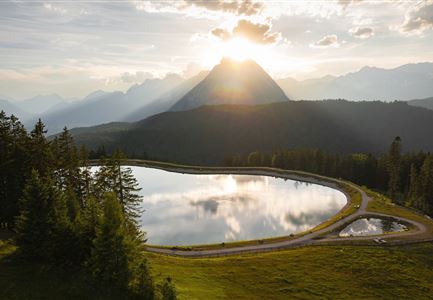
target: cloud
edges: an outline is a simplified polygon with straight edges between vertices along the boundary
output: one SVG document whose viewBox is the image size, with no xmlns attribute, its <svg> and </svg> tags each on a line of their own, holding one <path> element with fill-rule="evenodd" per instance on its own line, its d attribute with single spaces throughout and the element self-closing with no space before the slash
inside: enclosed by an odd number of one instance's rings
<svg viewBox="0 0 433 300">
<path fill-rule="evenodd" d="M 374 29 L 370 27 L 357 27 L 349 30 L 349 34 L 350 32 L 354 37 L 362 39 L 366 39 L 371 37 L 374 36 Z"/>
<path fill-rule="evenodd" d="M 259 14 L 263 7 L 263 3 L 253 1 L 249 0 L 238 1 L 210 0 L 185 0 L 186 5 L 187 7 L 191 6 L 205 9 L 211 11 L 217 11 L 235 14 L 236 15 L 241 15 L 250 16 L 254 15 Z"/>
<path fill-rule="evenodd" d="M 220 28 L 216 28 L 211 31 L 212 35 L 213 35 L 219 38 L 224 41 L 229 40 L 231 37 L 231 33 L 228 31 L 224 29 Z"/>
<path fill-rule="evenodd" d="M 358 4 L 364 0 L 338 0 L 337 3 L 345 8 L 349 6 L 350 5 L 354 4 Z"/>
<path fill-rule="evenodd" d="M 182 75 L 183 77 L 187 79 L 192 77 L 204 70 L 203 66 L 197 63 L 192 62 L 187 65 L 185 70 L 183 70 Z"/>
<path fill-rule="evenodd" d="M 433 2 L 429 1 L 429 2 L 409 12 L 406 16 L 405 22 L 400 28 L 402 32 L 407 33 L 413 32 L 417 33 L 421 33 L 424 31 L 433 27 Z"/>
<path fill-rule="evenodd" d="M 177 1 L 129 1 L 134 5 L 137 10 L 145 11 L 149 13 L 174 13 L 185 14 L 189 16 L 194 16 L 202 19 L 203 17 L 212 19 L 219 18 L 223 15 L 231 14 L 230 15 L 249 17 L 260 15 L 265 5 L 263 1 L 245 0 L 179 0 Z"/>
<path fill-rule="evenodd" d="M 248 20 L 243 19 L 238 21 L 237 25 L 235 26 L 231 32 L 227 30 L 219 28 L 214 29 L 211 33 L 222 40 L 228 40 L 232 38 L 238 37 L 243 38 L 251 42 L 259 44 L 274 44 L 280 39 L 281 35 L 280 33 L 270 33 L 271 25 L 269 24 L 254 23 Z"/>
<path fill-rule="evenodd" d="M 142 83 L 143 81 L 147 79 L 151 79 L 154 77 L 152 73 L 148 72 L 138 71 L 134 73 L 127 72 L 123 72 L 125 73 L 121 74 L 120 78 L 123 83 Z"/>
<path fill-rule="evenodd" d="M 44 3 L 43 5 L 45 9 L 49 10 L 50 11 L 54 12 L 63 13 L 61 14 L 67 13 L 67 10 L 64 8 L 57 6 L 54 5 L 50 3 Z"/>
<path fill-rule="evenodd" d="M 337 35 L 333 34 L 334 35 L 328 35 L 324 37 L 318 41 L 314 42 L 315 43 L 310 44 L 310 47 L 315 48 L 321 48 L 338 47 L 340 46 Z"/>
</svg>

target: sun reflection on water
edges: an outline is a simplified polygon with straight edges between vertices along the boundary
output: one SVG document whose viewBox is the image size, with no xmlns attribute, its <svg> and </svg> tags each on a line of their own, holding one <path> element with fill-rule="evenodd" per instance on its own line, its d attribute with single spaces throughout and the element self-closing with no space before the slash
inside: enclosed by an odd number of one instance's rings
<svg viewBox="0 0 433 300">
<path fill-rule="evenodd" d="M 174 173 L 153 169 L 137 167 L 132 167 L 133 172 L 143 189 L 141 193 L 144 197 L 142 205 L 145 211 L 140 220 L 141 226 L 147 233 L 150 243 L 165 245 L 185 245 L 209 243 L 215 243 L 262 238 L 285 235 L 306 230 L 313 227 L 330 217 L 345 205 L 347 199 L 341 192 L 322 186 L 263 176 L 237 175 L 191 175 Z"/>
</svg>

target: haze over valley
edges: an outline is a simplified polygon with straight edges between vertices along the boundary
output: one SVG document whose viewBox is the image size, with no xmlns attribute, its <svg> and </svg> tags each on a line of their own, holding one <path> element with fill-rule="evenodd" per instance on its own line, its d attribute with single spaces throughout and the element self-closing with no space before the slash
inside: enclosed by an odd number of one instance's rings
<svg viewBox="0 0 433 300">
<path fill-rule="evenodd" d="M 239 63 L 228 58 L 226 62 L 222 61 L 211 71 L 201 71 L 188 79 L 176 74 L 169 74 L 160 79 L 147 79 L 143 82 L 132 86 L 125 92 L 112 92 L 96 91 L 81 99 L 68 99 L 55 94 L 34 97 L 20 101 L 0 99 L 2 109 L 21 118 L 29 129 L 39 117 L 43 119 L 50 134 L 59 133 L 65 125 L 69 128 L 97 125 L 112 122 L 135 122 L 159 113 L 171 110 L 175 111 L 196 108 L 202 105 L 231 104 L 246 104 L 251 105 L 290 100 L 310 100 L 343 99 L 351 101 L 408 101 L 410 105 L 431 108 L 431 102 L 429 98 L 433 93 L 433 63 L 408 64 L 390 70 L 371 67 L 365 67 L 358 71 L 337 77 L 327 76 L 322 78 L 297 81 L 291 78 L 272 80 L 266 72 L 254 62 Z M 237 89 L 229 100 L 228 95 L 206 96 L 213 88 L 219 90 L 225 86 L 229 88 L 244 84 L 243 91 Z M 250 83 L 235 82 L 236 78 L 248 78 Z M 229 68 L 236 68 L 245 73 L 237 74 Z M 256 86 L 259 91 L 253 91 Z M 422 100 L 410 101 L 416 99 Z"/>
</svg>

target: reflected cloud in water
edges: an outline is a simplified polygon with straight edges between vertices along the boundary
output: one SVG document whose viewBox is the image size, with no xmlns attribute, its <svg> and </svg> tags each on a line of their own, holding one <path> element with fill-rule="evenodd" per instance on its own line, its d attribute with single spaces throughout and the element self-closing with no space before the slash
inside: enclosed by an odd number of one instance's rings
<svg viewBox="0 0 433 300">
<path fill-rule="evenodd" d="M 139 182 L 144 198 L 142 208 L 146 210 L 140 220 L 141 227 L 148 233 L 149 243 L 164 245 L 184 245 L 227 242 L 231 241 L 256 239 L 286 235 L 299 232 L 313 227 L 333 215 L 345 205 L 346 199 L 343 193 L 323 186 L 263 176 L 245 175 L 194 175 L 169 172 L 161 170 L 139 167 L 132 167 L 133 172 Z"/>
<path fill-rule="evenodd" d="M 407 230 L 407 227 L 403 224 L 391 219 L 366 218 L 362 218 L 355 221 L 350 224 L 339 233 L 339 237 L 360 236 L 378 235 L 380 234 L 394 232 L 398 232 Z"/>
</svg>

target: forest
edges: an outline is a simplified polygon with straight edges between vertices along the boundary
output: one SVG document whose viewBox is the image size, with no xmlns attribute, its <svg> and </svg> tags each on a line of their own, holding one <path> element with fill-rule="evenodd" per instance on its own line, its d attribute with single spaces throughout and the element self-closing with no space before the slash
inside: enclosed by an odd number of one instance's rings
<svg viewBox="0 0 433 300">
<path fill-rule="evenodd" d="M 51 140 L 47 139 L 44 124 L 39 120 L 31 132 L 27 132 L 17 118 L 0 112 L 0 224 L 16 232 L 16 242 L 22 259 L 47 263 L 66 268 L 81 268 L 87 272 L 95 285 L 103 285 L 106 289 L 121 290 L 131 299 L 176 299 L 176 290 L 171 279 L 167 277 L 163 282 L 156 284 L 150 275 L 149 266 L 143 252 L 144 233 L 140 230 L 137 218 L 141 212 L 138 205 L 141 199 L 137 182 L 129 167 L 121 167 L 124 157 L 120 152 L 116 151 L 109 157 L 100 160 L 97 171 L 92 171 L 88 162 L 88 151 L 83 147 L 77 150 L 72 137 L 67 129 Z"/>
<path fill-rule="evenodd" d="M 168 160 L 184 164 L 221 166 L 225 157 L 237 154 L 246 155 L 255 151 L 270 153 L 278 149 L 294 149 L 298 148 L 319 149 L 333 153 L 345 154 L 358 153 L 371 153 L 376 156 L 386 152 L 394 137 L 400 136 L 404 143 L 403 152 L 420 151 L 433 151 L 433 139 L 429 138 L 433 127 L 433 110 L 411 106 L 404 102 L 361 102 L 338 100 L 325 100 L 321 101 L 289 101 L 258 105 L 210 105 L 187 111 L 161 113 L 134 123 L 112 123 L 91 127 L 71 129 L 77 145 L 84 145 L 89 149 L 96 151 L 100 146 L 104 146 L 108 154 L 119 148 L 130 157 L 141 158 L 149 157 L 153 160 Z"/>
<path fill-rule="evenodd" d="M 388 195 L 395 203 L 420 210 L 433 217 L 433 155 L 422 151 L 402 153 L 402 141 L 401 137 L 396 137 L 392 142 L 387 153 L 376 156 L 368 153 L 340 154 L 333 153 L 319 149 L 280 149 L 269 153 L 254 151 L 247 155 L 226 156 L 223 163 L 227 166 L 262 166 L 293 170 L 300 170 L 336 178 L 342 178 L 378 191 Z"/>
</svg>

